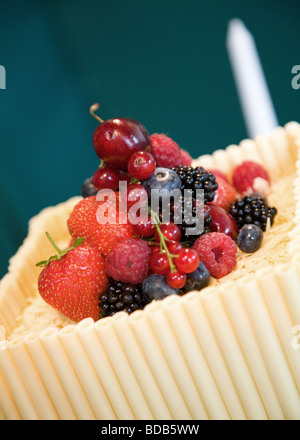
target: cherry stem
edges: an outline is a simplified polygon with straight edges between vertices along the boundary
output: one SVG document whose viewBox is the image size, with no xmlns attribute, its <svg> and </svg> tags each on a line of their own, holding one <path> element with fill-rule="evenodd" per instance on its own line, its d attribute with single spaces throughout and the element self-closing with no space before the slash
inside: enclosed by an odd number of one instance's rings
<svg viewBox="0 0 300 440">
<path fill-rule="evenodd" d="M 105 122 L 99 117 L 99 116 L 95 114 L 95 111 L 97 111 L 99 107 L 99 103 L 96 103 L 91 106 L 90 107 L 89 111 L 91 115 L 101 123 Z"/>
</svg>

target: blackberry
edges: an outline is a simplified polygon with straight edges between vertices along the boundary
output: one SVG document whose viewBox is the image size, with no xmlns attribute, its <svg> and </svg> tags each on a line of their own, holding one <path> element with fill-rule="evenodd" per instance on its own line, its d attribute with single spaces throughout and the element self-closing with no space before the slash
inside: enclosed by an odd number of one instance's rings
<svg viewBox="0 0 300 440">
<path fill-rule="evenodd" d="M 182 165 L 177 167 L 173 167 L 172 170 L 175 171 L 180 178 L 182 183 L 181 188 L 183 196 L 184 194 L 184 189 L 192 189 L 192 198 L 196 200 L 196 190 L 200 189 L 204 190 L 204 203 L 212 202 L 214 198 L 215 192 L 218 187 L 214 174 L 206 170 L 202 167 L 198 167 L 184 166 Z"/>
<path fill-rule="evenodd" d="M 182 232 L 182 241 L 187 241 L 192 243 L 200 236 L 207 231 L 212 220 L 209 212 L 205 210 L 205 204 L 213 201 L 218 186 L 214 174 L 206 170 L 202 167 L 196 167 L 179 165 L 181 166 L 172 168 L 180 178 L 182 184 L 180 188 L 182 192 L 182 222 L 180 225 Z M 196 203 L 197 189 L 201 189 L 204 190 L 204 210 L 203 217 L 197 218 L 198 210 Z M 193 228 L 202 221 L 203 219 L 203 230 L 198 234 L 189 235 L 187 228 Z M 184 191 L 186 188 L 191 190 L 191 196 L 187 198 Z M 189 216 L 191 212 L 195 220 L 193 223 L 189 223 Z M 176 224 L 176 213 L 173 220 Z M 184 214 L 189 214 L 188 217 Z"/>
<path fill-rule="evenodd" d="M 111 279 L 108 289 L 103 293 L 99 296 L 100 318 L 111 316 L 120 311 L 124 311 L 129 314 L 139 309 L 143 309 L 148 302 L 142 293 L 142 289 L 141 285 L 135 285 L 127 283 L 118 282 Z"/>
<path fill-rule="evenodd" d="M 239 198 L 232 204 L 230 206 L 228 210 L 237 223 L 239 229 L 241 229 L 244 225 L 249 224 L 253 224 L 257 226 L 264 232 L 266 231 L 266 226 L 269 217 L 271 226 L 273 225 L 274 219 L 277 213 L 277 208 L 269 206 L 265 198 L 255 193 Z"/>
</svg>

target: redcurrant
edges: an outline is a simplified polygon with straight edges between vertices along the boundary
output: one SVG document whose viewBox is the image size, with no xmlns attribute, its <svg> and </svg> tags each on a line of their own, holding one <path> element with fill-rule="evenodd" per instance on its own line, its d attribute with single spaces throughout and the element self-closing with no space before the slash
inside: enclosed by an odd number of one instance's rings
<svg viewBox="0 0 300 440">
<path fill-rule="evenodd" d="M 165 275 L 170 271 L 170 266 L 167 254 L 164 252 L 153 252 L 150 258 L 150 267 L 154 273 L 158 274 Z"/>
<path fill-rule="evenodd" d="M 127 166 L 127 170 L 132 177 L 139 180 L 145 180 L 152 176 L 155 170 L 156 166 L 156 162 L 152 154 L 146 151 L 137 151 L 129 158 Z"/>
<path fill-rule="evenodd" d="M 170 287 L 172 287 L 176 289 L 180 289 L 183 288 L 187 281 L 187 277 L 185 273 L 182 273 L 178 271 L 174 271 L 176 272 L 169 272 L 166 277 L 167 283 L 168 283 Z"/>
<path fill-rule="evenodd" d="M 191 273 L 196 270 L 199 264 L 200 260 L 198 254 L 192 249 L 188 248 L 184 248 L 179 251 L 178 256 L 177 258 L 174 258 L 175 262 L 175 264 L 178 270 L 184 273 Z"/>
<path fill-rule="evenodd" d="M 167 240 L 171 240 L 179 242 L 179 241 L 181 237 L 181 231 L 180 227 L 176 224 L 175 224 L 171 222 L 170 223 L 166 223 L 159 225 L 159 228 L 162 234 Z M 154 236 L 155 234 L 155 239 L 159 244 L 161 240 L 160 235 L 156 229 Z"/>
</svg>

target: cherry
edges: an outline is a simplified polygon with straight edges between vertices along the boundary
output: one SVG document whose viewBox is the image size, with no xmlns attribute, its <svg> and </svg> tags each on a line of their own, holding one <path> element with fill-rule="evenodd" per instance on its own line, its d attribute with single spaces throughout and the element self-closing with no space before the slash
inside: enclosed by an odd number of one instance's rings
<svg viewBox="0 0 300 440">
<path fill-rule="evenodd" d="M 180 289 L 184 287 L 187 281 L 187 277 L 186 274 L 176 271 L 174 272 L 169 272 L 166 277 L 167 282 L 169 286 L 176 289 Z"/>
<path fill-rule="evenodd" d="M 96 170 L 92 177 L 92 182 L 93 184 L 98 190 L 106 188 L 110 189 L 115 190 L 119 187 L 119 183 L 122 179 L 122 175 L 119 170 L 108 165 L 107 166 L 101 167 Z"/>
<path fill-rule="evenodd" d="M 134 178 L 139 180 L 143 180 L 147 179 L 152 176 L 156 168 L 156 162 L 152 154 L 146 151 L 137 151 L 131 155 L 128 161 L 127 168 L 130 175 Z"/>
<path fill-rule="evenodd" d="M 157 251 L 152 253 L 149 264 L 150 264 L 150 267 L 154 273 L 164 275 L 168 274 L 170 270 L 170 266 L 167 254 L 163 251 L 164 252 L 157 252 Z"/>
<path fill-rule="evenodd" d="M 175 224 L 171 222 L 167 223 L 164 223 L 158 226 L 163 236 L 168 240 L 173 240 L 179 242 L 179 241 L 181 237 L 181 231 L 180 227 L 176 224 Z M 161 239 L 159 234 L 157 230 L 156 230 L 154 235 L 157 243 L 160 243 Z"/>
<path fill-rule="evenodd" d="M 198 255 L 197 252 L 192 249 L 188 248 L 184 248 L 180 250 L 177 258 L 175 258 L 175 264 L 178 270 L 183 273 L 192 273 L 198 268 L 200 260 Z"/>
<path fill-rule="evenodd" d="M 148 132 L 142 124 L 136 120 L 129 118 L 115 118 L 104 121 L 93 112 L 99 107 L 97 103 L 90 108 L 90 113 L 101 122 L 100 123 L 95 130 L 93 136 L 93 144 L 97 156 L 107 164 L 112 165 L 119 169 L 126 170 L 127 168 L 127 162 L 131 155 L 137 151 L 150 149 L 150 137 Z"/>
<path fill-rule="evenodd" d="M 235 241 L 237 236 L 238 231 L 238 227 L 236 222 L 234 219 L 226 210 L 219 206 L 209 203 L 210 214 L 212 218 L 212 222 L 210 223 L 209 228 L 212 232 L 219 232 L 224 233 L 229 236 Z"/>
</svg>

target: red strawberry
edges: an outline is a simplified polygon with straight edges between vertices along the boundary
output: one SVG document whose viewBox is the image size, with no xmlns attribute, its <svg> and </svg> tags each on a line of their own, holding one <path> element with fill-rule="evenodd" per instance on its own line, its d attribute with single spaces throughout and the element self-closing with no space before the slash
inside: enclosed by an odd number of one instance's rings
<svg viewBox="0 0 300 440">
<path fill-rule="evenodd" d="M 267 195 L 270 185 L 270 179 L 268 173 L 263 166 L 255 162 L 251 161 L 244 161 L 243 163 L 235 168 L 232 175 L 232 180 L 233 184 L 236 189 L 242 196 L 246 195 L 250 193 L 257 192 Z"/>
<path fill-rule="evenodd" d="M 212 203 L 221 207 L 226 210 L 229 206 L 232 203 L 236 200 L 237 196 L 235 189 L 228 183 L 222 178 L 218 176 L 216 176 L 216 180 L 218 184 L 218 188 L 215 192 L 215 195 Z"/>
<path fill-rule="evenodd" d="M 91 316 L 95 321 L 100 318 L 99 295 L 108 289 L 108 277 L 105 270 L 105 260 L 96 249 L 85 244 L 81 244 L 82 238 L 75 241 L 71 247 L 63 251 L 58 248 L 53 241 L 49 234 L 46 234 L 58 253 L 47 261 L 42 261 L 36 266 L 45 266 L 41 272 L 38 279 L 38 289 L 41 296 L 46 302 L 72 320 L 76 322 Z"/>
<path fill-rule="evenodd" d="M 128 220 L 127 213 L 123 213 L 125 223 L 123 225 L 118 206 L 118 196 L 115 204 L 106 202 L 97 201 L 96 196 L 92 196 L 83 199 L 77 203 L 69 217 L 67 223 L 69 231 L 73 238 L 85 237 L 85 243 L 96 248 L 100 252 L 103 257 L 106 257 L 114 245 L 122 239 L 137 238 L 132 225 Z M 107 208 L 105 213 L 103 205 Z M 107 222 L 102 225 L 101 222 Z"/>
<path fill-rule="evenodd" d="M 223 172 L 217 169 L 208 169 L 206 170 L 212 172 L 215 176 L 216 177 L 220 177 L 228 183 L 230 183 L 228 178 L 226 174 Z"/>
</svg>

